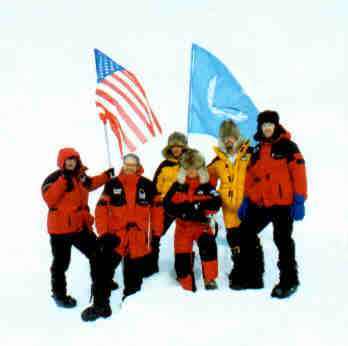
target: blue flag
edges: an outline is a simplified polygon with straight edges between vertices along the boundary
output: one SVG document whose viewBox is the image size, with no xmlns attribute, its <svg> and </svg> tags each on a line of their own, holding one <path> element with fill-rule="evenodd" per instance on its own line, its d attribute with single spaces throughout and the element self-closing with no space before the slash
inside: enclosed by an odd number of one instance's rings
<svg viewBox="0 0 348 346">
<path fill-rule="evenodd" d="M 256 130 L 256 120 L 258 111 L 251 99 L 247 96 L 238 82 L 231 73 L 221 61 L 206 50 L 193 43 L 191 57 L 191 68 L 190 91 L 188 118 L 188 133 L 195 133 L 208 134 L 217 138 L 221 121 L 228 119 L 232 119 L 239 127 L 243 136 L 251 139 Z"/>
</svg>

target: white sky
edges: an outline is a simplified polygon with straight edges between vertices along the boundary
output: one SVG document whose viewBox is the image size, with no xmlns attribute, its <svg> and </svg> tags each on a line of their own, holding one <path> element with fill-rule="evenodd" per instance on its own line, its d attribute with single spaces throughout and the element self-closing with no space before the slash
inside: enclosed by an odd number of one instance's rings
<svg viewBox="0 0 348 346">
<path fill-rule="evenodd" d="M 312 168 L 315 184 L 321 184 L 320 190 L 314 184 L 311 193 L 316 191 L 318 200 L 328 179 L 338 181 L 332 174 L 338 172 L 344 176 L 347 171 L 346 156 L 341 154 L 346 143 L 347 119 L 347 60 L 348 4 L 345 0 L 241 1 L 222 0 L 180 1 L 131 0 L 125 1 L 67 1 L 10 0 L 1 2 L 0 21 L 0 77 L 1 112 L 0 141 L 4 157 L 10 160 L 16 173 L 3 170 L 0 175 L 14 180 L 29 169 L 34 179 L 30 186 L 32 190 L 25 197 L 37 196 L 42 179 L 55 168 L 57 150 L 63 146 L 74 146 L 79 150 L 92 172 L 98 171 L 107 165 L 102 125 L 96 114 L 94 95 L 96 83 L 93 48 L 98 48 L 136 74 L 145 87 L 151 102 L 164 128 L 165 135 L 140 150 L 147 175 L 151 175 L 161 159 L 160 152 L 168 134 L 174 129 L 186 131 L 190 52 L 191 43 L 195 42 L 209 50 L 227 65 L 260 109 L 271 108 L 278 110 L 282 121 L 294 134 Z M 207 141 L 194 137 L 192 141 L 211 155 L 210 145 L 213 141 Z M 345 182 L 327 192 L 331 193 L 348 186 Z M 113 161 L 117 162 L 116 142 L 112 142 L 113 148 Z M 318 160 L 322 162 L 320 171 L 323 175 L 316 175 Z"/>
</svg>

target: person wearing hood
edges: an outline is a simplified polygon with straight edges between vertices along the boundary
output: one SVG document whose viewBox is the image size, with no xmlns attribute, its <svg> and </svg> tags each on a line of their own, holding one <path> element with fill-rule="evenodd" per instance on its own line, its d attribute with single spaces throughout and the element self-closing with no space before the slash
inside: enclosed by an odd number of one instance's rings
<svg viewBox="0 0 348 346">
<path fill-rule="evenodd" d="M 168 138 L 167 146 L 162 150 L 162 154 L 165 159 L 159 166 L 155 172 L 153 181 L 156 187 L 158 204 L 160 208 L 156 217 L 163 218 L 163 233 L 159 236 L 152 236 L 152 252 L 145 258 L 144 265 L 144 276 L 148 277 L 160 270 L 158 266 L 160 247 L 160 239 L 167 231 L 174 221 L 174 218 L 167 214 L 163 208 L 163 200 L 173 183 L 176 181 L 179 169 L 179 162 L 180 158 L 187 149 L 188 145 L 187 137 L 185 134 L 178 132 L 173 132 Z"/>
<path fill-rule="evenodd" d="M 297 145 L 291 140 L 291 136 L 279 122 L 279 116 L 277 112 L 268 110 L 259 114 L 257 121 L 258 125 L 257 132 L 254 137 L 258 144 L 255 148 L 248 169 L 245 184 L 245 197 L 239 211 L 239 215 L 242 220 L 241 229 L 241 259 L 244 276 L 240 282 L 241 289 L 246 288 L 256 280 L 262 280 L 263 269 L 262 264 L 255 261 L 257 248 L 257 234 L 265 228 L 269 223 L 273 223 L 273 238 L 279 252 L 278 265 L 280 271 L 278 284 L 272 289 L 271 297 L 286 298 L 295 292 L 299 285 L 298 271 L 295 256 L 295 245 L 292 235 L 294 221 L 303 220 L 305 213 L 304 203 L 307 198 L 307 187 L 305 161 Z"/>
<path fill-rule="evenodd" d="M 155 203 L 156 193 L 155 185 L 148 179 L 142 176 L 143 172 L 139 157 L 133 154 L 127 154 L 123 159 L 123 166 L 119 175 L 108 182 L 97 204 L 95 213 L 98 238 L 100 244 L 102 260 L 98 272 L 98 278 L 93 295 L 93 304 L 82 312 L 83 321 L 93 321 L 101 317 L 109 317 L 112 313 L 109 300 L 110 296 L 110 288 L 107 284 L 113 276 L 116 268 L 123 258 L 123 270 L 124 288 L 122 300 L 140 290 L 142 285 L 143 273 L 143 257 L 151 252 L 151 235 L 158 236 L 162 230 L 162 219 L 154 217 L 157 207 Z"/>
<path fill-rule="evenodd" d="M 164 198 L 164 207 L 167 213 L 172 217 L 176 219 L 176 224 L 174 240 L 175 252 L 175 268 L 178 280 L 180 284 L 185 290 L 196 291 L 196 287 L 193 269 L 193 254 L 192 252 L 193 242 L 196 241 L 198 246 L 201 259 L 204 282 L 206 289 L 217 289 L 216 279 L 218 274 L 217 246 L 214 235 L 214 229 L 211 228 L 210 216 L 216 213 L 221 206 L 221 199 L 219 194 L 209 182 L 209 175 L 205 165 L 205 161 L 202 155 L 196 149 L 188 149 L 182 156 L 180 160 L 180 169 L 178 173 L 177 180 L 172 186 Z"/>
<path fill-rule="evenodd" d="M 94 222 L 94 217 L 90 214 L 88 204 L 88 193 L 98 188 L 108 182 L 113 174 L 112 168 L 97 176 L 89 177 L 86 173 L 87 168 L 82 163 L 79 153 L 74 148 L 64 148 L 59 151 L 57 162 L 59 169 L 48 176 L 44 181 L 41 188 L 43 198 L 49 208 L 47 223 L 53 258 L 52 264 L 50 269 L 51 273 L 51 282 L 52 296 L 56 303 L 59 307 L 70 308 L 76 306 L 76 300 L 67 294 L 67 287 L 65 274 L 69 267 L 71 255 L 71 247 L 74 246 L 88 258 L 90 263 L 92 283 L 94 283 L 96 275 L 96 263 L 97 241 L 92 227 Z"/>
<path fill-rule="evenodd" d="M 244 185 L 247 166 L 251 156 L 250 152 L 249 141 L 242 137 L 236 124 L 231 120 L 226 120 L 221 123 L 219 131 L 219 145 L 213 149 L 217 155 L 208 166 L 208 170 L 211 181 L 215 186 L 219 180 L 220 184 L 218 190 L 222 199 L 222 208 L 224 223 L 226 229 L 227 241 L 231 250 L 233 264 L 233 268 L 229 276 L 229 284 L 231 288 L 234 288 L 235 277 L 239 275 L 240 269 L 240 233 L 239 226 L 241 222 L 238 216 L 238 210 L 243 200 L 244 194 Z"/>
</svg>

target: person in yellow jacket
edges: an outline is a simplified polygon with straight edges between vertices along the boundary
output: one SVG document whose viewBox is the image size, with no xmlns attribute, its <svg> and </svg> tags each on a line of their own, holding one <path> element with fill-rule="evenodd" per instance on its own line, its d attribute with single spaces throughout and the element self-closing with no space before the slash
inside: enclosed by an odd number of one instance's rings
<svg viewBox="0 0 348 346">
<path fill-rule="evenodd" d="M 251 156 L 249 145 L 249 141 L 242 137 L 236 124 L 231 120 L 224 120 L 220 126 L 219 133 L 218 147 L 214 147 L 216 156 L 208 166 L 208 170 L 211 182 L 215 185 L 219 182 L 218 192 L 220 193 L 222 200 L 222 209 L 224 222 L 227 234 L 227 241 L 231 249 L 233 264 L 233 268 L 229 276 L 230 288 L 233 284 L 233 278 L 239 275 L 240 269 L 240 235 L 239 228 L 241 221 L 238 217 L 238 210 L 242 202 L 244 195 L 244 185 L 247 167 Z"/>
<path fill-rule="evenodd" d="M 165 160 L 161 162 L 156 171 L 153 180 L 158 194 L 157 199 L 162 206 L 162 211 L 164 220 L 163 225 L 163 231 L 161 237 L 165 234 L 175 219 L 164 211 L 163 204 L 163 200 L 165 196 L 170 189 L 172 185 L 176 182 L 180 166 L 179 161 L 181 157 L 188 148 L 188 143 L 187 136 L 180 132 L 173 132 L 168 138 L 167 146 L 162 150 L 162 154 Z M 152 251 L 149 255 L 145 257 L 144 268 L 144 276 L 148 277 L 159 271 L 158 265 L 160 242 L 160 237 L 156 236 L 152 236 L 151 246 L 152 244 Z"/>
</svg>

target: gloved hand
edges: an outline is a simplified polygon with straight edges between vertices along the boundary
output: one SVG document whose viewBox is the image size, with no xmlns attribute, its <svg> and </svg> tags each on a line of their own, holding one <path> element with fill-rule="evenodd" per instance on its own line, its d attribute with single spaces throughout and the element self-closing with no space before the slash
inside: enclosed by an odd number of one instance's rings
<svg viewBox="0 0 348 346">
<path fill-rule="evenodd" d="M 296 194 L 294 196 L 294 201 L 291 207 L 291 212 L 290 210 L 291 216 L 292 218 L 297 221 L 303 220 L 303 219 L 305 215 L 305 209 L 304 205 L 305 199 L 302 195 Z"/>
<path fill-rule="evenodd" d="M 244 198 L 241 205 L 238 210 L 238 215 L 239 219 L 243 221 L 247 218 L 249 206 L 250 206 L 250 202 L 248 198 L 246 197 L 244 197 Z"/>
<path fill-rule="evenodd" d="M 67 186 L 66 190 L 67 192 L 71 192 L 73 190 L 73 186 L 74 187 L 72 178 L 73 178 L 74 171 L 65 169 L 63 170 L 62 171 L 62 175 L 66 181 L 67 182 Z"/>
<path fill-rule="evenodd" d="M 78 175 L 78 179 L 81 181 L 83 186 L 88 189 L 91 186 L 92 182 L 91 178 L 87 176 L 84 172 L 83 172 Z"/>
<path fill-rule="evenodd" d="M 106 233 L 99 238 L 98 241 L 100 248 L 101 252 L 110 252 L 114 250 L 120 243 L 120 238 L 115 235 L 110 233 Z"/>
<path fill-rule="evenodd" d="M 185 211 L 186 219 L 189 220 L 204 223 L 208 223 L 209 221 L 208 217 L 205 214 L 200 202 L 195 202 L 193 203 L 187 203 L 187 205 L 185 207 Z"/>
<path fill-rule="evenodd" d="M 109 178 L 113 178 L 115 175 L 115 173 L 114 168 L 110 168 L 104 172 L 107 174 L 108 174 Z"/>
</svg>

